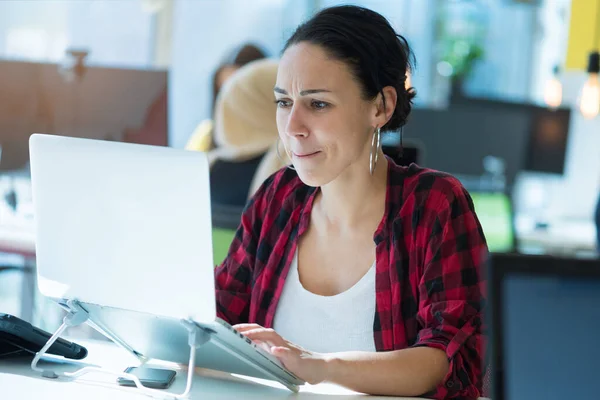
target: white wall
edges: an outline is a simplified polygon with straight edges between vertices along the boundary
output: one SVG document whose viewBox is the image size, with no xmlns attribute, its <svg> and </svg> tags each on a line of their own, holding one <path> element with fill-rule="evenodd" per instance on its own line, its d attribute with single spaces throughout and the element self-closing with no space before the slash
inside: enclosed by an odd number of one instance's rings
<svg viewBox="0 0 600 400">
<path fill-rule="evenodd" d="M 63 55 L 67 40 L 65 30 L 67 19 L 66 3 L 53 1 L 36 2 L 1 1 L 0 6 L 0 58 L 14 58 L 36 60 L 56 60 Z"/>
<path fill-rule="evenodd" d="M 130 67 L 149 67 L 153 65 L 153 14 L 144 11 L 141 0 L 121 0 L 117 1 L 103 0 L 81 1 L 70 1 L 67 10 L 67 32 L 69 45 L 75 47 L 89 48 L 91 50 L 88 63 L 92 65 L 104 65 Z"/>
<path fill-rule="evenodd" d="M 71 46 L 89 50 L 88 64 L 135 67 L 147 67 L 153 65 L 153 14 L 143 11 L 142 0 L 94 0 L 78 1 L 60 0 L 26 1 L 7 0 L 0 2 L 0 58 L 20 60 L 58 62 L 64 59 L 65 50 Z"/>
<path fill-rule="evenodd" d="M 531 86 L 532 99 L 538 102 L 543 103 L 544 89 L 546 82 L 553 76 L 553 68 L 557 65 L 562 69 L 566 54 L 568 43 L 570 12 L 570 6 L 571 0 L 544 0 L 538 11 L 536 26 L 533 32 L 534 46 L 534 50 L 531 73 Z"/>
</svg>

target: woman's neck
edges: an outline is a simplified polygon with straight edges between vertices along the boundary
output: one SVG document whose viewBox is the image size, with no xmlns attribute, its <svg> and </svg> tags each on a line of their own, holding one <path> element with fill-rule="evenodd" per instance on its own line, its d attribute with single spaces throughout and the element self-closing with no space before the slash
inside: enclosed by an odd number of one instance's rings
<svg viewBox="0 0 600 400">
<path fill-rule="evenodd" d="M 382 152 L 372 176 L 366 166 L 352 166 L 335 180 L 322 187 L 315 201 L 315 209 L 320 217 L 324 217 L 326 225 L 342 230 L 351 229 L 362 225 L 364 221 L 376 218 L 380 220 L 385 209 L 385 201 L 387 185 L 388 167 L 388 161 Z"/>
</svg>

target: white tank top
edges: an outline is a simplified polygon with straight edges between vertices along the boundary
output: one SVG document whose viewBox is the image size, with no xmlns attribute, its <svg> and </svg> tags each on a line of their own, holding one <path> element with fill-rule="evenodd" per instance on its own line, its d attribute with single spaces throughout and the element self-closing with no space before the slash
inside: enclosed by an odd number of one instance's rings
<svg viewBox="0 0 600 400">
<path fill-rule="evenodd" d="M 339 294 L 332 296 L 323 296 L 315 294 L 305 289 L 300 282 L 298 270 L 298 255 L 296 251 L 276 310 L 273 326 L 274 330 L 284 338 L 310 351 L 325 353 L 351 351 L 376 351 L 373 330 L 375 311 L 375 274 L 376 270 L 374 264 L 368 271 L 354 286 Z"/>
</svg>

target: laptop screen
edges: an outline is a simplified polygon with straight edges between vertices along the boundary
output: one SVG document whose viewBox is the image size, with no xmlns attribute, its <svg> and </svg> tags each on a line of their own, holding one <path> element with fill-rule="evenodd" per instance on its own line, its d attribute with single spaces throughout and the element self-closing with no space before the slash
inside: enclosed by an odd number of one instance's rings
<svg viewBox="0 0 600 400">
<path fill-rule="evenodd" d="M 511 203 L 509 196 L 503 193 L 471 192 L 470 194 L 473 201 L 476 213 L 481 224 L 487 241 L 488 247 L 491 252 L 511 252 L 514 248 L 513 217 Z"/>
<path fill-rule="evenodd" d="M 598 363 L 600 353 L 600 278 L 540 275 L 510 272 L 505 275 L 500 289 L 502 293 L 501 308 L 503 316 L 500 326 L 495 329 L 502 329 L 503 342 L 504 398 L 512 400 L 542 399 L 547 400 L 590 399 L 599 397 L 598 380 Z"/>
</svg>

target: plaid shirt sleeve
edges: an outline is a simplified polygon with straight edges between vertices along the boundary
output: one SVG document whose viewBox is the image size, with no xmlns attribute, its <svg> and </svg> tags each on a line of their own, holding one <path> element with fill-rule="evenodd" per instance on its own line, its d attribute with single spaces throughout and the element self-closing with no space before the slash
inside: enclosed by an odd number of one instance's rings
<svg viewBox="0 0 600 400">
<path fill-rule="evenodd" d="M 449 372 L 440 385 L 428 396 L 436 399 L 459 398 L 479 398 L 482 379 L 482 311 L 485 286 L 482 274 L 483 265 L 487 252 L 487 248 L 483 232 L 475 214 L 472 200 L 466 191 L 457 181 L 441 179 L 435 182 L 441 187 L 433 187 L 430 205 L 427 220 L 423 225 L 427 231 L 423 237 L 423 272 L 418 286 L 419 300 L 418 319 L 422 328 L 419 333 L 415 346 L 427 346 L 444 350 L 450 363 Z M 447 186 L 448 182 L 454 182 L 450 191 Z"/>
<path fill-rule="evenodd" d="M 233 240 L 226 258 L 221 265 L 215 269 L 215 288 L 217 312 L 217 316 L 231 324 L 231 325 L 248 322 L 251 301 L 252 283 L 262 220 L 266 206 L 267 192 L 274 178 L 273 176 L 266 180 L 249 201 L 242 214 L 240 223 Z"/>
</svg>

